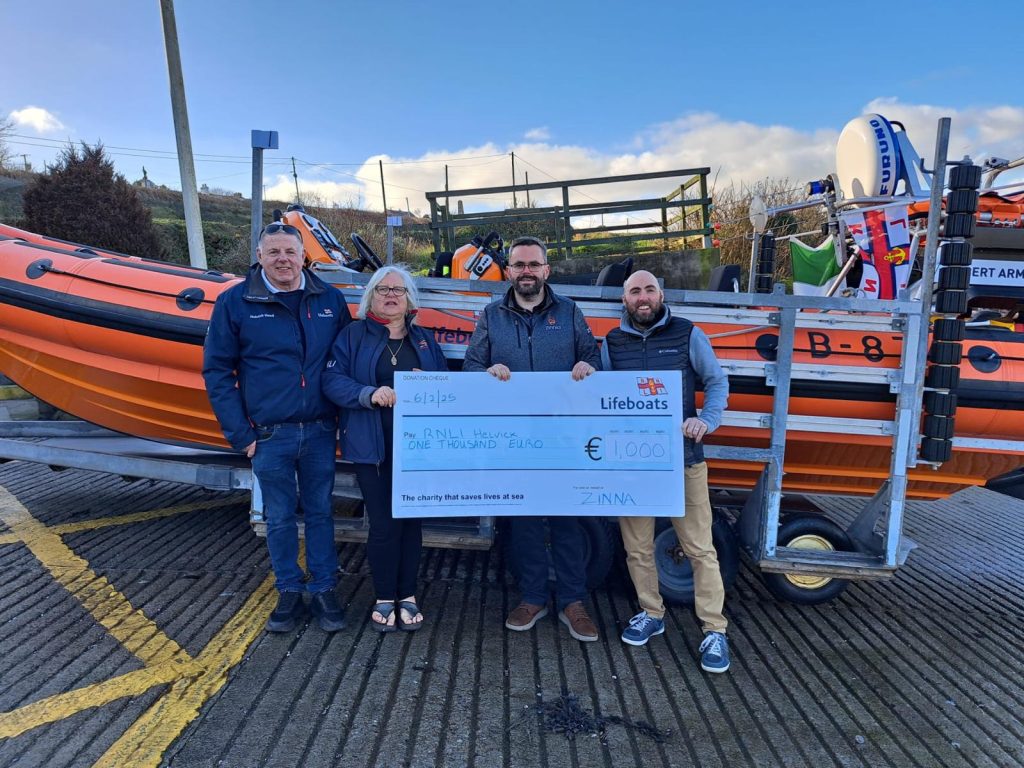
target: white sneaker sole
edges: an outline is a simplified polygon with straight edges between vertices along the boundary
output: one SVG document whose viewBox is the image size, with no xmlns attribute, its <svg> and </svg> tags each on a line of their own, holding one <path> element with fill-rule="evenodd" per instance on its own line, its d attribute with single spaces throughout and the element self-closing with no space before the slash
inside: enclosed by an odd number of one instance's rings
<svg viewBox="0 0 1024 768">
<path fill-rule="evenodd" d="M 599 639 L 599 635 L 588 636 L 579 634 L 574 630 L 570 621 L 563 611 L 559 611 L 559 617 L 560 621 L 567 626 L 568 629 L 571 636 L 575 639 L 582 642 L 595 642 Z"/>
<path fill-rule="evenodd" d="M 514 631 L 527 631 L 533 628 L 538 621 L 547 616 L 549 608 L 545 607 L 537 613 L 528 624 L 519 626 L 511 624 L 506 620 L 505 627 L 508 629 Z"/>
<path fill-rule="evenodd" d="M 718 674 L 727 672 L 729 668 L 729 665 L 719 668 L 714 668 L 706 666 L 702 662 L 701 666 L 702 670 L 709 673 Z"/>
</svg>

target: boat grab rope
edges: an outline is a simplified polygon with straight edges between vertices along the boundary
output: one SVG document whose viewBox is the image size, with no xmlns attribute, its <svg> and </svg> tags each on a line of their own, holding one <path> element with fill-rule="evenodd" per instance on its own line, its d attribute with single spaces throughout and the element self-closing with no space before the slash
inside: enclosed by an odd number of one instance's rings
<svg viewBox="0 0 1024 768">
<path fill-rule="evenodd" d="M 175 293 L 139 287 L 79 274 L 41 263 L 38 269 L 50 273 L 68 276 L 75 279 L 143 293 L 175 299 L 181 298 L 182 292 Z M 214 304 L 216 300 L 204 298 L 197 301 L 193 298 L 188 299 L 197 304 Z"/>
</svg>

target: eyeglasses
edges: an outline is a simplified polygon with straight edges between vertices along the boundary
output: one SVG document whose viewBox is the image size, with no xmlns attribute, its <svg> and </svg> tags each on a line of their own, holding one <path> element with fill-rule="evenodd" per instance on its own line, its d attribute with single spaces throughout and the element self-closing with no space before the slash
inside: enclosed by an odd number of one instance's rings
<svg viewBox="0 0 1024 768">
<path fill-rule="evenodd" d="M 378 285 L 374 287 L 374 292 L 379 296 L 385 296 L 390 295 L 399 296 L 403 296 L 408 292 L 406 287 L 402 286 L 390 286 Z"/>
<path fill-rule="evenodd" d="M 260 236 L 276 234 L 280 232 L 298 237 L 301 239 L 302 235 L 299 229 L 289 224 L 276 222 L 267 225 L 263 230 Z"/>
<path fill-rule="evenodd" d="M 535 273 L 539 271 L 541 267 L 546 266 L 546 263 L 533 261 L 529 262 L 512 263 L 508 265 L 509 271 L 517 274 L 528 270 Z"/>
</svg>

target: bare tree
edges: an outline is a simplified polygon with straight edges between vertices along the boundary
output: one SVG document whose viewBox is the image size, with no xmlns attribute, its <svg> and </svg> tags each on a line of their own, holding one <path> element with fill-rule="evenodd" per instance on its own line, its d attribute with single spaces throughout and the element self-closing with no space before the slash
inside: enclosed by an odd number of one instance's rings
<svg viewBox="0 0 1024 768">
<path fill-rule="evenodd" d="M 12 151 L 7 143 L 7 139 L 13 134 L 14 128 L 14 122 L 8 117 L 0 118 L 0 169 L 8 168 L 13 155 Z"/>
<path fill-rule="evenodd" d="M 757 193 L 770 208 L 805 200 L 803 187 L 796 187 L 787 179 L 765 179 L 749 187 L 731 185 L 714 193 L 712 220 L 719 227 L 717 235 L 721 243 L 721 264 L 742 264 L 744 276 L 750 263 L 752 227 L 749 220 L 749 207 L 752 196 Z M 767 228 L 780 238 L 806 233 L 800 239 L 817 246 L 824 238 L 819 229 L 825 221 L 824 209 L 817 207 L 777 215 L 770 218 Z M 788 239 L 778 241 L 775 264 L 775 281 L 783 281 L 792 277 L 791 261 L 789 254 Z"/>
</svg>

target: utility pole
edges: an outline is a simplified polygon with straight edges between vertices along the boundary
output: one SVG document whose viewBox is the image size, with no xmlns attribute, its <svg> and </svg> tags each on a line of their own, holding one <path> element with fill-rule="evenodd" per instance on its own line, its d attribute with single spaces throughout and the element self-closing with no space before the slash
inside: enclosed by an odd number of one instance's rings
<svg viewBox="0 0 1024 768">
<path fill-rule="evenodd" d="M 173 0 L 160 0 L 168 69 L 173 120 L 175 130 L 190 262 L 192 266 L 206 269 L 207 265 L 189 125 L 173 4 Z"/>
<path fill-rule="evenodd" d="M 29 162 L 28 159 L 28 154 L 24 154 L 20 155 L 23 157 L 24 169 L 25 171 L 29 171 L 31 167 Z"/>
<path fill-rule="evenodd" d="M 387 212 L 386 195 L 384 181 L 383 169 L 382 160 L 379 160 L 379 165 L 381 182 L 382 190 L 382 197 L 384 208 L 385 217 L 387 216 Z"/>
<path fill-rule="evenodd" d="M 279 143 L 279 136 L 277 131 L 251 130 L 252 161 L 251 229 L 250 264 L 256 263 L 259 237 L 262 231 L 263 208 L 262 206 L 266 191 L 263 181 L 263 152 L 267 149 L 278 149 Z"/>
<path fill-rule="evenodd" d="M 515 171 L 515 160 L 514 151 L 511 154 L 511 162 L 513 193 L 513 208 L 517 208 L 517 201 L 515 187 L 516 182 Z"/>
<path fill-rule="evenodd" d="M 528 172 L 524 172 L 526 187 L 527 185 L 526 191 L 527 203 L 526 201 L 527 209 L 531 207 Z"/>
<path fill-rule="evenodd" d="M 295 185 L 296 199 L 296 204 L 301 204 L 301 200 L 300 196 L 297 176 L 296 165 L 294 156 L 291 157 L 293 169 L 293 176 Z"/>
</svg>

